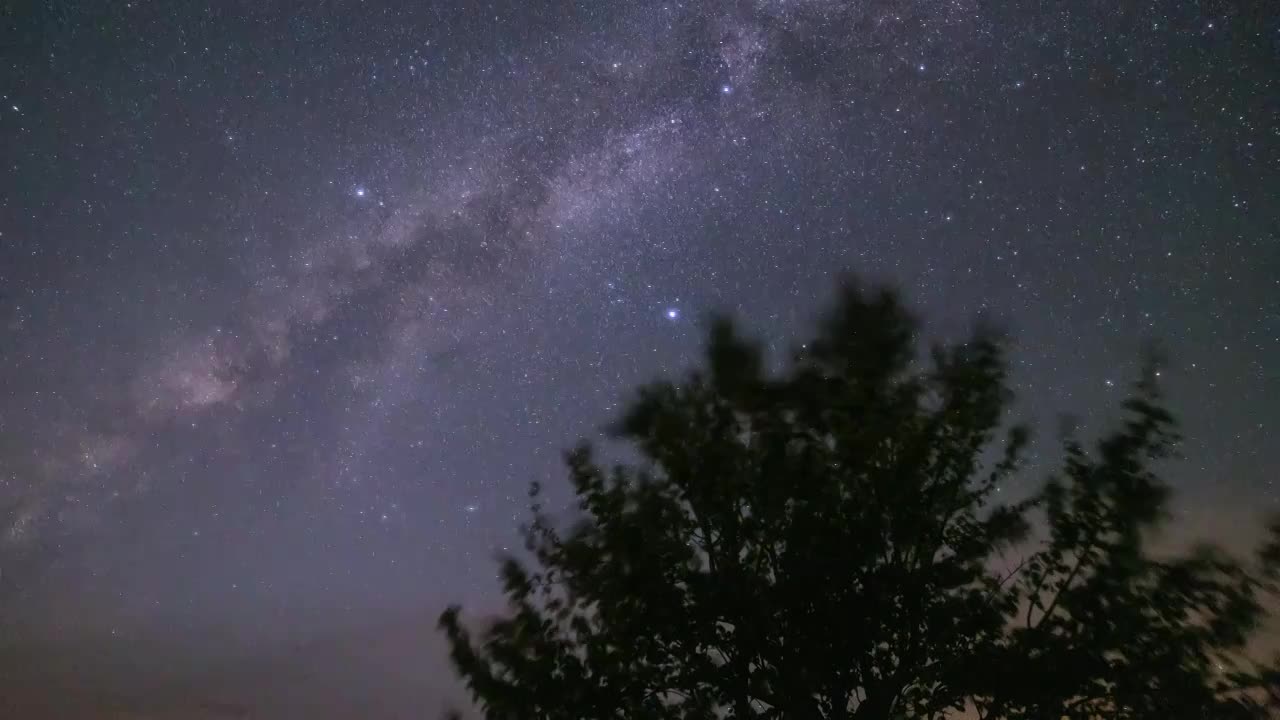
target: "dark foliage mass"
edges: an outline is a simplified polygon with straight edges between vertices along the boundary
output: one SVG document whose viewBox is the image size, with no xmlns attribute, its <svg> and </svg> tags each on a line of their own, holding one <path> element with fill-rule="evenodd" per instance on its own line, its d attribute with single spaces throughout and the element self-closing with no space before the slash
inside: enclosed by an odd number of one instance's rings
<svg viewBox="0 0 1280 720">
<path fill-rule="evenodd" d="M 1006 341 L 984 326 L 963 343 L 935 346 L 927 360 L 917 358 L 917 325 L 893 292 L 867 292 L 848 282 L 812 341 L 800 347 L 786 373 L 768 374 L 760 349 L 722 318 L 712 327 L 705 367 L 679 383 L 660 382 L 644 387 L 616 429 L 645 458 L 642 464 L 602 469 L 586 446 L 569 453 L 568 466 L 583 520 L 565 531 L 537 504 L 526 537 L 531 559 L 505 558 L 502 569 L 511 611 L 474 635 L 454 606 L 441 617 L 455 664 L 486 718 L 1277 718 L 1276 672 L 1248 661 L 1247 651 L 1277 590 L 1280 544 L 1273 539 L 1246 563 L 1207 545 L 1175 557 L 1148 549 L 1150 532 L 1166 522 L 1169 490 L 1153 470 L 1179 442 L 1150 363 L 1125 403 L 1123 421 L 1090 449 L 1068 437 L 1061 466 L 1042 490 L 1021 503 L 1000 502 L 1023 463 L 1029 431 L 1007 420 Z"/>
</svg>

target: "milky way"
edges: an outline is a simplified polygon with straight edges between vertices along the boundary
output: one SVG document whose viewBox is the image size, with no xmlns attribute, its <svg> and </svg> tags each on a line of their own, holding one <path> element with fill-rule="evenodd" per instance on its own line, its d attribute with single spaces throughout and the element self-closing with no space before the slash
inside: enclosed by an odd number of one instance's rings
<svg viewBox="0 0 1280 720">
<path fill-rule="evenodd" d="M 1277 16 L 1258 3 L 1020 3 L 760 1 L 716 3 L 497 3 L 442 9 L 443 3 L 328 2 L 287 10 L 274 3 L 55 3 L 7 18 L 0 86 L 4 155 L 0 234 L 0 604 L 28 639 L 159 633 L 180 644 L 200 628 L 231 627 L 259 640 L 454 600 L 493 603 L 493 551 L 513 543 L 529 480 L 557 481 L 561 449 L 598 433 L 635 383 L 695 362 L 702 319 L 713 310 L 737 311 L 779 351 L 811 322 L 843 269 L 902 286 L 937 335 L 952 335 L 986 312 L 1014 329 L 1021 414 L 1050 432 L 1060 412 L 1096 426 L 1122 393 L 1144 340 L 1161 339 L 1174 361 L 1167 375 L 1188 439 L 1185 460 L 1171 470 L 1189 526 L 1221 534 L 1274 505 L 1280 456 L 1280 281 Z"/>
</svg>

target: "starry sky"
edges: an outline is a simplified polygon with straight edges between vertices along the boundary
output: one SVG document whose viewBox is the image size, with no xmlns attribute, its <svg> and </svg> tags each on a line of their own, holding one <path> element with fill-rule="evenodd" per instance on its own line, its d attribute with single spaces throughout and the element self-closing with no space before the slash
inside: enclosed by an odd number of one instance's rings
<svg viewBox="0 0 1280 720">
<path fill-rule="evenodd" d="M 4 647 L 25 657 L 116 666 L 101 684 L 124 704 L 149 692 L 128 676 L 182 669 L 180 705 L 204 694 L 321 717 L 225 675 L 256 661 L 293 668 L 320 657 L 422 654 L 423 674 L 369 671 L 388 716 L 447 692 L 438 641 L 426 637 L 445 602 L 497 608 L 493 552 L 514 545 L 530 480 L 559 483 L 561 450 L 600 431 L 637 383 L 695 363 L 708 312 L 735 311 L 779 353 L 806 331 L 843 270 L 902 287 L 936 337 L 954 337 L 985 312 L 1013 329 L 1019 414 L 1051 437 L 1060 412 L 1097 427 L 1122 395 L 1145 340 L 1161 339 L 1173 361 L 1165 376 L 1187 437 L 1184 460 L 1171 469 L 1184 531 L 1236 543 L 1280 497 L 1280 96 L 1280 13 L 1264 2 L 978 2 L 971 0 L 644 2 L 102 2 L 19 2 L 0 11 L 0 613 Z M 323 692 L 352 671 L 338 660 L 303 672 Z"/>
</svg>

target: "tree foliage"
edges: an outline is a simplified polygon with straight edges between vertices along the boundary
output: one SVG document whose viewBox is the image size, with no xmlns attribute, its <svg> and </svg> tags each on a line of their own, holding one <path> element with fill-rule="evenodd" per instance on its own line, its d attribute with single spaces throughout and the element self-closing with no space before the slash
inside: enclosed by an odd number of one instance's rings
<svg viewBox="0 0 1280 720">
<path fill-rule="evenodd" d="M 987 718 L 1265 718 L 1277 675 L 1242 662 L 1242 650 L 1264 619 L 1264 598 L 1275 591 L 1280 544 L 1272 541 L 1249 567 L 1208 546 L 1181 557 L 1158 559 L 1146 548 L 1147 535 L 1165 519 L 1169 492 L 1152 469 L 1178 442 L 1151 371 L 1136 384 L 1121 424 L 1090 452 L 1074 438 L 1065 442 L 1063 467 L 1041 492 L 1020 503 L 1002 503 L 1003 490 L 1022 469 L 1029 431 L 1009 422 L 1005 339 L 983 326 L 964 342 L 937 345 L 923 362 L 917 358 L 917 325 L 892 291 L 867 292 L 848 281 L 812 341 L 799 348 L 785 373 L 768 374 L 761 348 L 720 317 L 712 325 L 705 367 L 681 381 L 644 386 L 615 430 L 639 450 L 644 462 L 604 468 L 585 445 L 568 454 L 568 468 L 582 520 L 563 530 L 541 506 L 535 486 L 533 521 L 524 529 L 529 558 L 505 557 L 501 566 L 510 612 L 473 634 L 455 605 L 440 617 L 456 666 L 486 718 L 940 718 L 975 712 Z M 1003 557 L 1023 558 L 1016 572 L 1002 570 Z"/>
</svg>

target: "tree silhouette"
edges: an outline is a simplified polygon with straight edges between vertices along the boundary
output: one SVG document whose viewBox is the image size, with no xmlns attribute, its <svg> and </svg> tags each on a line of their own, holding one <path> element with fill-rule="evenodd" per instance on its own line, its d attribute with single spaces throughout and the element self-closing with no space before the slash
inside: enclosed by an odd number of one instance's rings
<svg viewBox="0 0 1280 720">
<path fill-rule="evenodd" d="M 582 521 L 563 531 L 541 507 L 534 486 L 534 515 L 524 534 L 532 563 L 506 556 L 501 569 L 511 612 L 473 636 L 454 605 L 440 617 L 456 666 L 486 718 L 939 718 L 973 711 L 990 718 L 1265 717 L 1266 672 L 1238 663 L 1239 652 L 1264 616 L 1261 597 L 1275 590 L 1280 543 L 1265 545 L 1255 572 L 1212 549 L 1163 562 L 1148 556 L 1143 537 L 1162 519 L 1168 492 L 1149 467 L 1177 442 L 1150 372 L 1136 385 L 1124 425 L 1099 443 L 1095 459 L 1075 439 L 1067 442 L 1064 468 L 1042 493 L 1017 504 L 998 501 L 1020 467 L 1029 432 L 1003 417 L 1009 404 L 1003 336 L 980 326 L 966 342 L 935 346 L 925 362 L 917 361 L 917 325 L 892 291 L 865 292 L 850 280 L 812 341 L 798 349 L 786 373 L 769 375 L 759 345 L 741 337 L 726 318 L 713 322 L 705 367 L 680 383 L 659 382 L 643 388 L 615 430 L 641 452 L 644 463 L 601 468 L 585 445 L 567 455 Z M 1024 558 L 1017 572 L 999 572 L 994 561 L 1006 552 Z"/>
</svg>

